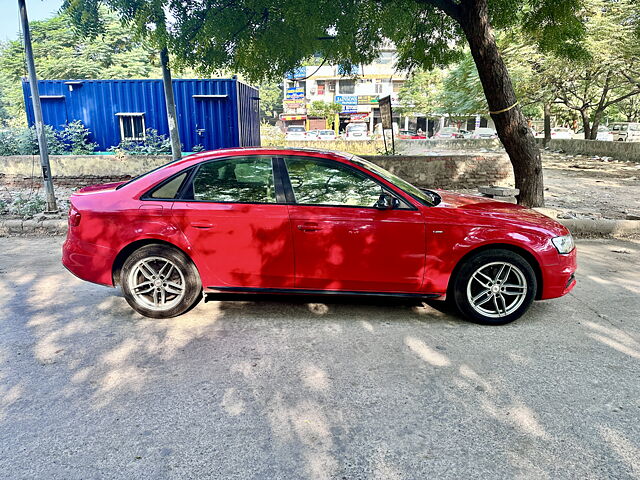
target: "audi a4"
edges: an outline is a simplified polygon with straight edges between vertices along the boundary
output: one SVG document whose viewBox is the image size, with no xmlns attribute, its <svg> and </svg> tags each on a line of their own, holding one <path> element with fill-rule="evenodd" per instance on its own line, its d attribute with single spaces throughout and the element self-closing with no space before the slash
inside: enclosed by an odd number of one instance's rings
<svg viewBox="0 0 640 480">
<path fill-rule="evenodd" d="M 145 317 L 170 318 L 188 311 L 206 295 L 214 293 L 257 294 L 381 296 L 406 297 L 417 301 L 442 300 L 454 306 L 462 315 L 475 322 L 494 325 L 505 324 L 522 316 L 534 301 L 564 296 L 575 286 L 576 252 L 571 234 L 563 225 L 531 209 L 487 198 L 444 191 L 420 189 L 375 164 L 353 155 L 302 149 L 238 148 L 195 154 L 167 164 L 129 181 L 86 187 L 72 194 L 62 260 L 65 267 L 81 279 L 112 287 L 119 286 L 130 306 Z"/>
</svg>

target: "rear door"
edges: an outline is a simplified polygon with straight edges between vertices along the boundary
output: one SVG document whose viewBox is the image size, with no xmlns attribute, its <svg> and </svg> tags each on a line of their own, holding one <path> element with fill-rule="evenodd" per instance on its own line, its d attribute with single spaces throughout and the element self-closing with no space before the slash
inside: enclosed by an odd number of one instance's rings
<svg viewBox="0 0 640 480">
<path fill-rule="evenodd" d="M 382 211 L 374 207 L 385 187 L 359 170 L 336 161 L 316 157 L 290 156 L 282 160 L 286 168 L 284 183 L 289 193 L 289 210 L 295 255 L 295 286 L 300 289 L 383 292 L 418 292 L 422 284 L 425 265 L 425 225 L 421 212 L 406 201 L 401 201 L 398 208 Z"/>
<path fill-rule="evenodd" d="M 172 214 L 177 224 L 192 246 L 192 254 L 198 266 L 205 270 L 202 274 L 205 288 L 227 287 L 280 288 L 293 287 L 293 247 L 287 206 L 283 204 L 283 193 L 276 190 L 271 157 L 251 155 L 212 160 L 200 164 L 181 196 L 173 205 Z"/>
</svg>

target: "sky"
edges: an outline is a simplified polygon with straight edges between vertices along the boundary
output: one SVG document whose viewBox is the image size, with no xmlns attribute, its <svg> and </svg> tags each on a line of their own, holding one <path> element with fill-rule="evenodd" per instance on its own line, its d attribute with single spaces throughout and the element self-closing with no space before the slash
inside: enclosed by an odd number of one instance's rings
<svg viewBox="0 0 640 480">
<path fill-rule="evenodd" d="M 0 0 L 0 19 L 4 19 L 0 23 L 0 41 L 12 40 L 17 38 L 19 29 L 18 0 Z M 63 0 L 26 0 L 27 12 L 29 20 L 40 20 L 51 17 L 62 5 Z"/>
</svg>

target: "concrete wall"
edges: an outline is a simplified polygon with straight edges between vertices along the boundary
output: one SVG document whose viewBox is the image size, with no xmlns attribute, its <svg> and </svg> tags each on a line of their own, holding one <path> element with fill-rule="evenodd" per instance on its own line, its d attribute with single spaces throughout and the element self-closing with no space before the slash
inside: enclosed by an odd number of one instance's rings
<svg viewBox="0 0 640 480">
<path fill-rule="evenodd" d="M 496 184 L 507 186 L 513 185 L 513 176 L 510 162 L 505 154 L 489 153 L 485 154 L 460 154 L 408 156 L 368 156 L 364 157 L 416 185 L 421 187 L 440 188 L 477 188 L 478 186 Z M 170 156 L 131 156 L 120 159 L 114 156 L 92 156 L 51 156 L 51 163 L 54 182 L 58 185 L 73 187 L 79 187 L 99 183 L 125 180 L 168 162 Z M 0 186 L 28 187 L 34 182 L 41 182 L 41 172 L 38 158 L 30 156 L 0 157 Z"/>
<path fill-rule="evenodd" d="M 592 140 L 576 139 L 567 140 L 559 139 L 549 141 L 548 146 L 550 150 L 561 150 L 569 154 L 578 154 L 605 157 L 611 157 L 618 160 L 624 160 L 640 162 L 640 142 L 621 142 Z M 543 139 L 537 139 L 538 144 L 542 147 Z"/>
<path fill-rule="evenodd" d="M 489 185 L 514 186 L 514 180 L 512 167 L 506 154 L 487 153 L 471 155 L 466 154 L 398 156 L 362 156 L 415 185 L 421 187 L 452 189 L 474 189 L 480 186 Z"/>
<path fill-rule="evenodd" d="M 396 149 L 403 154 L 415 154 L 421 151 L 474 151 L 476 152 L 484 150 L 499 150 L 503 148 L 501 142 L 497 139 L 426 139 L 422 140 L 396 140 Z"/>
</svg>

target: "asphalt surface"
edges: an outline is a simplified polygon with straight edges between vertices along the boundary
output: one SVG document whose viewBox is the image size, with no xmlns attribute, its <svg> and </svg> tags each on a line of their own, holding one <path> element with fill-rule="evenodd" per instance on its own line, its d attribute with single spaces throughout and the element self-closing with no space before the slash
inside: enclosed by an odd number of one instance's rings
<svg viewBox="0 0 640 480">
<path fill-rule="evenodd" d="M 218 301 L 203 303 L 185 316 L 166 321 L 148 320 L 132 312 L 118 291 L 79 281 L 60 266 L 60 238 L 0 238 L 0 477 L 10 479 L 176 478 L 335 479 L 640 478 L 640 241 L 602 240 L 580 241 L 578 287 L 566 298 L 536 303 L 523 319 L 504 327 L 480 327 L 434 309 L 400 304 L 253 302 Z"/>
</svg>

